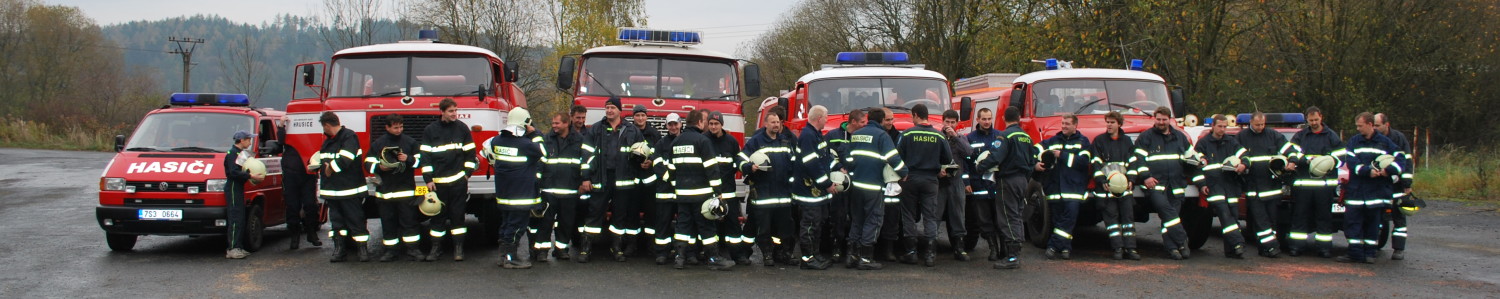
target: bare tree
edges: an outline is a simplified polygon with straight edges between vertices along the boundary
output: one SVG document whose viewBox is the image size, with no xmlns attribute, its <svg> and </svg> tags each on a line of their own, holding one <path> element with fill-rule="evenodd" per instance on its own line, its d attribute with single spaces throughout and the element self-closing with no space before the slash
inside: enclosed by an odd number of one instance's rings
<svg viewBox="0 0 1500 299">
<path fill-rule="evenodd" d="M 319 35 L 323 40 L 325 45 L 334 50 L 373 44 L 377 42 L 399 38 L 401 32 L 396 32 L 399 28 L 391 26 L 391 19 L 385 6 L 387 0 L 323 0 L 324 9 L 318 19 L 320 24 Z"/>
<path fill-rule="evenodd" d="M 262 99 L 270 79 L 268 67 L 262 62 L 265 58 L 264 47 L 250 35 L 246 34 L 231 42 L 232 44 L 219 54 L 219 66 L 227 75 L 217 82 L 221 85 L 219 89 L 245 93 L 253 100 L 258 101 Z"/>
</svg>

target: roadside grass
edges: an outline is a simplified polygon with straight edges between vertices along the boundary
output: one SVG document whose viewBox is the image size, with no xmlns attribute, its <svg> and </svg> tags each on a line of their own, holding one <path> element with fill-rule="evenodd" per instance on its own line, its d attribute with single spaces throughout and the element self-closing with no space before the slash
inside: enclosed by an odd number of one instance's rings
<svg viewBox="0 0 1500 299">
<path fill-rule="evenodd" d="M 1493 157 L 1500 149 L 1495 146 L 1465 147 L 1446 146 L 1426 156 L 1431 161 L 1419 162 L 1417 170 L 1413 179 L 1415 193 L 1428 197 L 1462 201 L 1497 201 L 1500 191 L 1495 189 L 1500 186 L 1500 160 Z"/>
<path fill-rule="evenodd" d="M 91 122 L 60 121 L 65 125 L 55 125 L 12 117 L 0 116 L 0 147 L 10 147 L 44 149 L 101 151 L 112 151 L 114 146 L 113 136 L 122 131 L 122 128 L 111 128 Z"/>
</svg>

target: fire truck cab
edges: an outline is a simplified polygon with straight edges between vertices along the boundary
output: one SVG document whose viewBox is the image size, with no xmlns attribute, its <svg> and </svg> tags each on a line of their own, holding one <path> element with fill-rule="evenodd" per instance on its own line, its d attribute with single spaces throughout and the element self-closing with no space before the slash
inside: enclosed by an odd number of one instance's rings
<svg viewBox="0 0 1500 299">
<path fill-rule="evenodd" d="M 857 109 L 877 107 L 891 109 L 894 114 L 894 127 L 898 130 L 904 130 L 913 126 L 910 112 L 913 106 L 922 105 L 929 107 L 929 122 L 938 128 L 942 128 L 942 113 L 946 108 L 950 89 L 948 79 L 938 72 L 927 70 L 921 64 L 911 64 L 907 52 L 842 52 L 837 54 L 836 64 L 825 64 L 820 69 L 800 77 L 791 90 L 779 98 L 769 98 L 763 101 L 758 113 L 757 128 L 764 127 L 764 113 L 778 105 L 787 107 L 788 116 L 784 123 L 787 130 L 798 135 L 807 123 L 806 114 L 815 105 L 825 106 L 829 111 L 828 121 L 819 131 L 823 133 L 843 125 L 848 121 L 847 112 Z"/>
<path fill-rule="evenodd" d="M 279 146 L 275 123 L 284 113 L 268 108 L 252 108 L 248 96 L 241 94 L 200 94 L 178 93 L 171 96 L 168 105 L 147 113 L 130 136 L 118 135 L 114 142 L 117 153 L 101 174 L 99 189 L 99 205 L 96 209 L 96 220 L 104 231 L 107 244 L 114 251 L 131 251 L 141 235 L 179 235 L 194 236 L 225 235 L 227 226 L 224 162 L 225 156 L 233 145 L 232 134 L 241 130 L 258 134 L 249 154 L 266 165 L 267 177 L 257 184 L 246 183 L 244 190 L 247 218 L 247 250 L 255 251 L 262 245 L 265 227 L 285 223 L 280 158 L 273 150 Z"/>
</svg>

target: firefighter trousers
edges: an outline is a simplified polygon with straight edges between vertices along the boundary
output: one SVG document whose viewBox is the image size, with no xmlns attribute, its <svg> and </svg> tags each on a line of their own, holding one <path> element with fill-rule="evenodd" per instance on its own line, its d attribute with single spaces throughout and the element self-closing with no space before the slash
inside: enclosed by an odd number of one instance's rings
<svg viewBox="0 0 1500 299">
<path fill-rule="evenodd" d="M 967 235 L 966 218 L 966 209 L 964 191 L 964 185 L 961 180 L 957 179 L 944 178 L 939 181 L 939 195 L 938 205 L 934 208 L 939 211 L 939 218 L 934 220 L 945 220 L 950 244 L 955 248 L 960 248 L 963 238 Z M 932 234 L 935 238 L 937 232 L 933 230 Z"/>
<path fill-rule="evenodd" d="M 803 205 L 799 206 L 801 215 L 800 224 L 798 231 L 798 244 L 804 261 L 811 261 L 810 257 L 820 254 L 820 245 L 822 245 L 820 238 L 826 224 L 828 214 L 829 206 L 825 205 Z"/>
<path fill-rule="evenodd" d="M 1407 241 L 1407 236 L 1408 220 L 1406 215 L 1401 213 L 1399 208 L 1392 207 L 1389 213 L 1384 213 L 1389 215 L 1392 225 L 1390 237 L 1390 244 L 1393 250 L 1405 250 Z"/>
<path fill-rule="evenodd" d="M 671 203 L 663 204 L 672 208 L 668 215 L 674 212 L 678 215 L 672 224 L 673 228 L 672 238 L 676 241 L 689 245 L 700 243 L 703 247 L 715 246 L 720 240 L 716 221 L 707 219 L 701 212 L 702 201 L 694 203 Z M 691 252 L 678 252 L 683 255 L 696 256 Z"/>
<path fill-rule="evenodd" d="M 900 202 L 902 234 L 907 237 L 936 239 L 940 224 L 944 205 L 939 195 L 938 179 L 935 174 L 912 174 L 903 185 L 903 191 Z"/>
<path fill-rule="evenodd" d="M 1275 197 L 1266 197 L 1258 198 L 1252 197 L 1247 200 L 1247 208 L 1250 220 L 1249 223 L 1256 235 L 1257 243 L 1261 252 L 1266 252 L 1274 250 L 1279 250 L 1280 244 L 1277 240 L 1275 228 L 1279 199 Z"/>
<path fill-rule="evenodd" d="M 369 233 L 366 226 L 367 222 L 363 207 L 363 198 L 347 199 L 324 200 L 329 207 L 330 217 L 331 223 L 330 238 L 339 237 L 345 237 L 350 238 L 357 242 L 366 242 L 369 238 Z"/>
<path fill-rule="evenodd" d="M 1361 205 L 1349 205 L 1345 214 L 1345 226 L 1344 230 L 1348 243 L 1348 256 L 1356 260 L 1367 258 L 1375 259 L 1378 244 L 1379 224 L 1384 208 Z"/>
<path fill-rule="evenodd" d="M 1294 199 L 1289 236 L 1291 251 L 1302 251 L 1313 247 L 1320 251 L 1330 251 L 1335 230 L 1332 215 L 1333 200 L 1336 193 L 1336 186 L 1319 186 L 1317 187 L 1294 187 L 1293 192 Z"/>
<path fill-rule="evenodd" d="M 1048 243 L 1048 248 L 1060 251 L 1071 251 L 1073 238 L 1073 233 L 1082 201 L 1075 199 L 1055 199 L 1047 201 L 1053 226 Z"/>
<path fill-rule="evenodd" d="M 321 225 L 318 218 L 320 213 L 318 205 L 316 179 L 306 180 L 284 180 L 284 199 L 286 222 L 289 230 L 295 233 L 308 232 L 316 232 Z"/>
<path fill-rule="evenodd" d="M 387 247 L 396 245 L 403 242 L 407 244 L 410 248 L 414 248 L 420 239 L 421 231 L 420 224 L 417 217 L 418 211 L 415 205 L 417 201 L 414 196 L 402 199 L 392 200 L 380 200 L 378 204 L 381 227 L 382 244 Z"/>
<path fill-rule="evenodd" d="M 652 235 L 654 245 L 652 251 L 658 256 L 667 256 L 672 249 L 671 242 L 675 237 L 674 233 L 673 214 L 679 209 L 678 204 L 669 202 L 660 202 L 653 200 L 651 204 L 652 211 L 646 214 L 648 222 L 645 229 L 646 233 Z M 687 242 L 690 246 L 695 242 Z M 683 217 L 679 215 L 676 217 Z"/>
<path fill-rule="evenodd" d="M 468 199 L 468 181 L 463 179 L 447 184 L 435 184 L 438 199 L 444 203 L 442 211 L 430 220 L 429 236 L 441 238 L 448 235 L 459 236 L 467 233 L 466 220 L 466 207 Z"/>
<path fill-rule="evenodd" d="M 776 246 L 783 246 L 784 242 L 792 242 L 796 236 L 796 223 L 793 219 L 796 207 L 790 206 L 767 207 L 751 206 L 750 213 L 751 225 L 747 225 L 745 234 L 751 236 L 748 243 L 757 244 L 764 254 L 771 254 L 766 250 Z"/>
<path fill-rule="evenodd" d="M 996 185 L 1001 199 L 994 206 L 997 217 L 996 222 L 1001 242 L 1006 244 L 1023 242 L 1025 237 L 1024 221 L 1022 213 L 1027 200 L 1025 196 L 1030 181 L 1026 176 L 1016 175 L 1002 178 Z"/>
<path fill-rule="evenodd" d="M 1232 252 L 1236 246 L 1245 244 L 1244 237 L 1240 231 L 1241 227 L 1237 218 L 1237 199 L 1209 200 L 1209 208 L 1215 217 L 1217 217 L 1220 223 L 1223 242 L 1225 252 Z"/>
<path fill-rule="evenodd" d="M 1148 199 L 1155 209 L 1162 224 L 1163 247 L 1168 251 L 1177 249 L 1187 247 L 1187 235 L 1181 223 L 1180 213 L 1184 199 L 1183 195 L 1175 194 L 1169 190 L 1147 190 Z"/>
<path fill-rule="evenodd" d="M 870 247 L 874 245 L 881 228 L 885 214 L 882 193 L 878 190 L 867 190 L 855 188 L 851 188 L 848 192 L 850 196 L 850 207 L 851 227 L 847 236 L 850 244 L 860 247 Z"/>
<path fill-rule="evenodd" d="M 530 210 L 510 210 L 500 209 L 497 204 L 494 209 L 498 209 L 495 214 L 500 217 L 500 222 L 498 235 L 500 244 L 518 244 L 526 231 L 527 225 L 531 218 Z M 501 249 L 506 251 L 506 248 Z"/>
<path fill-rule="evenodd" d="M 722 200 L 727 207 L 725 216 L 716 222 L 716 233 L 723 236 L 725 243 L 730 246 L 739 246 L 747 244 L 748 238 L 744 233 L 743 223 L 741 223 L 741 218 L 745 216 L 742 198 L 735 197 Z M 733 251 L 724 251 L 728 253 Z"/>
<path fill-rule="evenodd" d="M 234 194 L 226 196 L 227 230 L 226 235 L 229 249 L 246 249 L 246 244 L 247 238 L 246 233 L 249 229 L 246 227 L 247 219 L 246 205 L 243 199 L 243 195 Z"/>
<path fill-rule="evenodd" d="M 1128 194 L 1114 198 L 1104 194 L 1099 194 L 1096 201 L 1108 234 L 1111 249 L 1137 249 L 1134 225 L 1134 215 L 1135 199 L 1133 195 Z"/>
</svg>

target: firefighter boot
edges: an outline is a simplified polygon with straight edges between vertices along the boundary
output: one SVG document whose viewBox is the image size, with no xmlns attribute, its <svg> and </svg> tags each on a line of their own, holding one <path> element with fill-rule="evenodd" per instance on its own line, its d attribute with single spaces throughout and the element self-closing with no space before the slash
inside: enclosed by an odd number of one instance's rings
<svg viewBox="0 0 1500 299">
<path fill-rule="evenodd" d="M 763 266 L 769 267 L 773 267 L 775 264 L 774 260 L 773 247 L 770 243 L 758 243 L 757 247 L 759 248 L 761 253 Z"/>
<path fill-rule="evenodd" d="M 917 252 L 917 239 L 914 237 L 908 237 L 901 239 L 902 247 L 900 250 L 901 254 L 899 257 L 899 261 L 904 264 L 917 264 L 919 260 Z"/>
<path fill-rule="evenodd" d="M 312 246 L 317 247 L 322 246 L 322 242 L 318 238 L 318 227 L 309 227 L 305 233 L 306 239 Z"/>
<path fill-rule="evenodd" d="M 289 243 L 289 250 L 296 250 L 300 248 L 301 241 L 297 239 L 294 234 Z M 293 232 L 306 231 L 299 227 L 293 226 L 290 223 L 288 230 Z"/>
<path fill-rule="evenodd" d="M 453 257 L 454 261 L 463 261 L 464 257 L 463 248 L 465 236 L 463 235 L 452 235 L 453 250 L 454 252 Z"/>
<path fill-rule="evenodd" d="M 992 266 L 996 269 L 1017 269 L 1021 266 L 1018 260 L 1018 254 L 1021 249 L 1021 244 L 1018 242 L 1007 242 L 1004 246 L 1005 254 L 1000 261 L 998 261 Z"/>
<path fill-rule="evenodd" d="M 935 265 L 936 246 L 934 239 L 928 238 L 922 242 L 926 248 L 923 249 L 922 260 L 922 264 L 927 267 L 934 267 Z"/>
<path fill-rule="evenodd" d="M 377 261 L 384 262 L 389 262 L 394 261 L 397 256 L 397 252 L 396 245 L 389 246 L 385 246 L 380 257 Z"/>
<path fill-rule="evenodd" d="M 707 262 L 710 270 L 727 270 L 735 265 L 736 262 L 727 259 L 719 254 L 719 247 L 715 246 L 705 246 L 704 249 L 708 257 Z"/>
<path fill-rule="evenodd" d="M 972 248 L 968 248 L 962 243 L 967 241 L 967 237 L 962 235 L 950 235 L 950 242 L 954 251 L 954 259 L 958 261 L 969 261 L 970 259 L 969 252 Z"/>
<path fill-rule="evenodd" d="M 627 240 L 627 237 L 624 235 L 617 235 L 613 240 L 611 244 L 611 249 L 610 251 L 614 259 L 618 262 L 626 262 L 626 253 L 624 252 L 625 248 L 625 243 L 632 240 Z"/>
<path fill-rule="evenodd" d="M 582 234 L 577 247 L 578 252 L 574 260 L 579 263 L 588 263 L 589 261 L 590 251 L 593 246 L 592 242 L 594 238 L 595 234 Z"/>
<path fill-rule="evenodd" d="M 989 236 L 985 236 L 984 239 L 988 247 L 989 252 L 988 261 L 999 261 L 1002 255 L 1003 247 L 1002 249 L 999 242 L 997 236 L 991 235 Z"/>
<path fill-rule="evenodd" d="M 876 242 L 881 247 L 879 251 L 880 256 L 880 260 L 891 261 L 897 261 L 896 250 L 895 244 L 899 240 L 880 240 Z"/>
<path fill-rule="evenodd" d="M 860 253 L 857 259 L 857 265 L 855 268 L 859 270 L 880 270 L 884 266 L 869 257 L 874 255 L 874 248 L 870 246 L 862 246 L 859 250 Z"/>
<path fill-rule="evenodd" d="M 416 261 L 421 260 L 425 257 L 421 251 L 418 247 L 417 243 L 413 242 L 408 243 L 403 243 L 410 261 Z"/>
<path fill-rule="evenodd" d="M 331 240 L 334 246 L 334 252 L 331 257 L 329 261 L 331 263 L 337 263 L 346 261 L 348 253 L 344 242 L 339 238 L 332 238 Z"/>
<path fill-rule="evenodd" d="M 354 244 L 358 259 L 361 262 L 366 262 L 370 261 L 369 249 L 366 243 L 367 242 L 355 241 L 352 243 Z"/>
<path fill-rule="evenodd" d="M 686 254 L 687 254 L 685 242 L 680 241 L 676 241 L 672 243 L 675 250 L 675 253 L 673 259 L 673 269 L 685 269 L 686 263 Z M 664 263 L 658 262 L 658 266 Z"/>
<path fill-rule="evenodd" d="M 833 261 L 839 263 L 843 263 L 845 255 L 844 250 L 845 247 L 844 240 L 840 239 L 835 239 L 830 242 L 831 252 L 830 256 Z"/>
<path fill-rule="evenodd" d="M 852 269 L 857 267 L 860 256 L 858 251 L 858 247 L 851 243 L 846 245 L 843 249 L 847 252 L 844 263 L 846 264 L 846 268 Z"/>
<path fill-rule="evenodd" d="M 425 256 L 424 261 L 430 262 L 435 261 L 442 255 L 442 247 L 441 240 L 444 238 L 442 237 L 433 236 L 430 242 L 431 246 L 427 255 Z"/>
<path fill-rule="evenodd" d="M 519 253 L 520 249 L 518 244 L 514 243 L 501 243 L 502 259 L 498 266 L 507 269 L 528 269 L 532 267 L 531 262 L 526 259 L 520 258 Z"/>
</svg>

